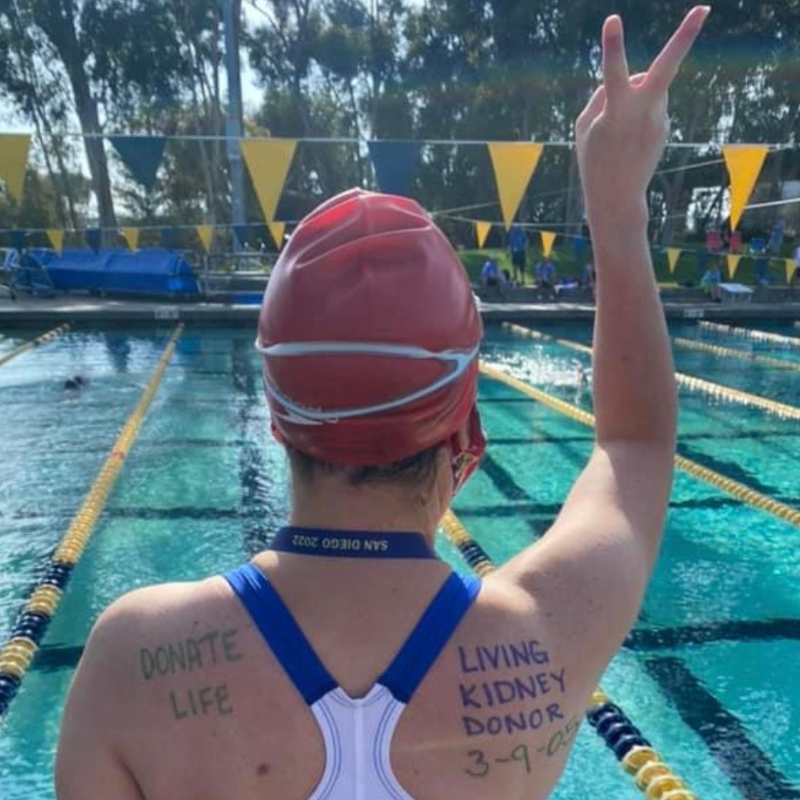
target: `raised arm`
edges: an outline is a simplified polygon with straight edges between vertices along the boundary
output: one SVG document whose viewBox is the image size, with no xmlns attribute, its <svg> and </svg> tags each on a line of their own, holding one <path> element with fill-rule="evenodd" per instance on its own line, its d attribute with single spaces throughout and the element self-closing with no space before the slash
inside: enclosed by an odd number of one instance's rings
<svg viewBox="0 0 800 800">
<path fill-rule="evenodd" d="M 672 480 L 677 405 L 672 356 L 648 247 L 646 191 L 668 136 L 667 93 L 671 83 L 709 13 L 707 6 L 693 9 L 645 75 L 628 75 L 621 19 L 610 16 L 603 29 L 603 82 L 576 123 L 578 157 L 594 249 L 597 289 L 593 382 L 597 429 L 595 452 L 572 490 L 554 526 L 541 541 L 508 564 L 499 574 L 528 589 L 542 609 L 559 625 L 563 641 L 573 643 L 575 659 L 585 660 L 588 670 L 602 668 L 619 645 L 635 619 L 658 552 Z"/>
</svg>

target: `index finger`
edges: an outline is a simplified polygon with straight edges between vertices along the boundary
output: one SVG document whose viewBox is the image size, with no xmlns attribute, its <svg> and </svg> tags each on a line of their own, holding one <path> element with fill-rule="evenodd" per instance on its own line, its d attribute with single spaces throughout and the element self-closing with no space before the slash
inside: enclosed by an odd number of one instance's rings
<svg viewBox="0 0 800 800">
<path fill-rule="evenodd" d="M 691 48 L 711 10 L 709 6 L 697 6 L 691 10 L 651 66 L 646 83 L 647 88 L 655 92 L 666 93 L 677 74 L 682 63 Z"/>
</svg>

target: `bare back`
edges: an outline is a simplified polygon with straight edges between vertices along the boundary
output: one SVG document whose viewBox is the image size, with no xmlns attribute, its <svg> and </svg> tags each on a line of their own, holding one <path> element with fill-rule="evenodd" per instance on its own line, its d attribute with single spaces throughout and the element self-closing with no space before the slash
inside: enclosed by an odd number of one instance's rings
<svg viewBox="0 0 800 800">
<path fill-rule="evenodd" d="M 235 594 L 221 577 L 194 584 L 176 584 L 141 590 L 116 603 L 98 629 L 69 699 L 78 711 L 67 714 L 68 725 L 81 726 L 83 737 L 63 736 L 69 747 L 59 753 L 58 784 L 72 786 L 71 771 L 85 769 L 82 752 L 98 754 L 91 737 L 99 736 L 110 758 L 116 796 L 157 800 L 212 798 L 307 800 L 317 787 L 325 766 L 325 749 L 316 721 Z M 564 642 L 531 595 L 503 579 L 502 574 L 484 581 L 479 595 L 403 712 L 391 745 L 391 766 L 400 785 L 416 800 L 547 797 L 560 774 L 602 664 L 589 664 L 577 648 Z M 367 694 L 403 644 L 450 571 L 441 561 L 355 564 L 346 561 L 264 553 L 256 560 L 301 626 L 316 653 L 343 690 L 353 698 Z M 104 698 L 102 704 L 87 702 L 86 693 Z M 65 789 L 58 797 L 71 800 Z"/>
</svg>

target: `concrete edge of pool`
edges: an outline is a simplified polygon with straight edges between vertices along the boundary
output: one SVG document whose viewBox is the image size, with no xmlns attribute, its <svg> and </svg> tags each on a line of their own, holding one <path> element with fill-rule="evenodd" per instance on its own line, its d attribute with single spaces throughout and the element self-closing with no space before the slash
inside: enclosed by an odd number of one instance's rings
<svg viewBox="0 0 800 800">
<path fill-rule="evenodd" d="M 226 325 L 241 322 L 255 325 L 260 306 L 199 302 L 181 302 L 123 299 L 116 300 L 77 296 L 65 296 L 58 298 L 20 298 L 16 300 L 0 297 L 0 324 L 4 327 L 30 327 L 67 322 L 75 324 L 96 324 L 124 326 L 162 324 L 167 325 L 179 321 L 209 325 Z M 672 302 L 663 303 L 667 318 L 671 320 L 768 320 L 783 321 L 800 319 L 800 298 L 797 302 L 728 305 Z M 590 303 L 481 303 L 481 313 L 486 322 L 511 322 L 584 321 L 594 319 L 595 307 Z"/>
</svg>

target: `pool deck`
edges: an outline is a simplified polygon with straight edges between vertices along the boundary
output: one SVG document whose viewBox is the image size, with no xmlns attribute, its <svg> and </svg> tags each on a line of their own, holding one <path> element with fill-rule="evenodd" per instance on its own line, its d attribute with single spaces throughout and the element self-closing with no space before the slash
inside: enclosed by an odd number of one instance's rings
<svg viewBox="0 0 800 800">
<path fill-rule="evenodd" d="M 19 298 L 15 300 L 0 296 L 0 328 L 38 327 L 68 322 L 81 327 L 110 326 L 168 325 L 180 321 L 190 324 L 231 326 L 241 323 L 254 327 L 259 311 L 259 306 L 203 302 L 184 302 L 125 300 L 66 295 L 58 298 Z M 693 320 L 700 319 L 738 321 L 764 320 L 785 321 L 800 320 L 800 295 L 795 302 L 726 304 L 668 301 L 663 304 L 669 320 Z M 486 322 L 503 322 L 538 323 L 589 320 L 594 319 L 595 307 L 591 302 L 481 302 L 481 313 Z"/>
</svg>

